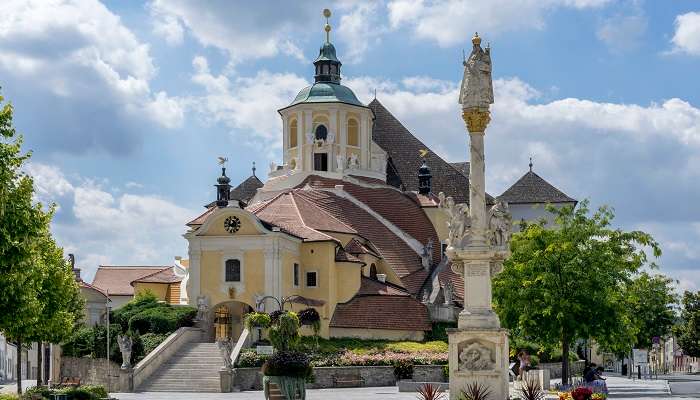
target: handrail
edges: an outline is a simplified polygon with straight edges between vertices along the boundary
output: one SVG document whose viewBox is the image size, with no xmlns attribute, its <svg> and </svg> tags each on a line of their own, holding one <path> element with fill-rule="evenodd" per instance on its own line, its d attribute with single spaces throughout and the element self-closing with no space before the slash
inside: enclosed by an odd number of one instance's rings
<svg viewBox="0 0 700 400">
<path fill-rule="evenodd" d="M 193 340 L 190 334 L 202 332 L 199 328 L 191 327 L 181 327 L 171 334 L 161 343 L 138 363 L 133 369 L 133 375 L 134 387 L 137 388 L 153 373 L 158 364 L 151 368 L 147 368 L 154 362 L 164 362 L 161 356 L 169 357 L 174 352 L 178 350 L 185 342 L 189 342 Z"/>
<path fill-rule="evenodd" d="M 249 332 L 248 328 L 244 328 L 231 354 L 231 365 L 235 365 L 235 364 L 246 341 L 250 332 Z"/>
</svg>

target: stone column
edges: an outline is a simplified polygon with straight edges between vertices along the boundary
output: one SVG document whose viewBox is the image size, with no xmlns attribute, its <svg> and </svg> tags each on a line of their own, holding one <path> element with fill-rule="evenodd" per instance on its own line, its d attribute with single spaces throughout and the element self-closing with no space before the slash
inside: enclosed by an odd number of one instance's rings
<svg viewBox="0 0 700 400">
<path fill-rule="evenodd" d="M 229 393 L 233 391 L 233 384 L 234 370 L 224 367 L 219 370 L 220 384 L 220 389 L 221 393 Z"/>
<path fill-rule="evenodd" d="M 471 221 L 471 227 L 472 233 L 470 241 L 472 247 L 487 247 L 486 232 L 487 225 L 486 220 L 485 185 L 485 170 L 484 143 L 485 129 L 490 120 L 490 114 L 488 109 L 473 108 L 464 110 L 462 115 L 468 129 L 470 138 L 470 178 L 469 205 Z"/>
</svg>

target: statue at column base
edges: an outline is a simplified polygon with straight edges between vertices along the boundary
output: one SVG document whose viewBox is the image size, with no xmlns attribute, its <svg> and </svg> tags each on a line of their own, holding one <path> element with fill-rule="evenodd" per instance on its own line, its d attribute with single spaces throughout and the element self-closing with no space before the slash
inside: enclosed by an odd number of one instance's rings
<svg viewBox="0 0 700 400">
<path fill-rule="evenodd" d="M 456 400 L 460 398 L 460 392 L 469 384 L 477 382 L 488 387 L 491 393 L 490 399 L 508 399 L 508 356 L 509 352 L 507 331 L 503 329 L 459 329 L 448 329 L 450 382 L 449 380 L 450 400 Z"/>
</svg>

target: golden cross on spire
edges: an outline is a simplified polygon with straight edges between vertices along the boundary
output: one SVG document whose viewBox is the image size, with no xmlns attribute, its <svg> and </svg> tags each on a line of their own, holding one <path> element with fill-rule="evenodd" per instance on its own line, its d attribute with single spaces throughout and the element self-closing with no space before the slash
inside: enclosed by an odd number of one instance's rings
<svg viewBox="0 0 700 400">
<path fill-rule="evenodd" d="M 329 19 L 332 15 L 330 10 L 326 8 L 326 9 L 323 10 L 323 15 L 326 19 L 326 23 L 324 29 L 326 33 L 326 42 L 330 44 L 330 35 L 331 27 L 329 23 Z"/>
</svg>

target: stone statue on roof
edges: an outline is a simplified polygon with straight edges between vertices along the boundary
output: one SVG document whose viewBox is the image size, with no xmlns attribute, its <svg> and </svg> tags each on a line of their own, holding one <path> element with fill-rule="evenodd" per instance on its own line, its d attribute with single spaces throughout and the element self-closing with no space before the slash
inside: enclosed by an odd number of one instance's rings
<svg viewBox="0 0 700 400">
<path fill-rule="evenodd" d="M 468 58 L 463 61 L 464 69 L 464 73 L 459 96 L 459 101 L 463 109 L 475 108 L 488 109 L 490 105 L 494 103 L 494 99 L 492 79 L 492 66 L 490 54 L 490 49 L 488 46 L 485 50 L 481 48 L 481 39 L 477 32 L 472 39 L 473 48 Z"/>
</svg>

